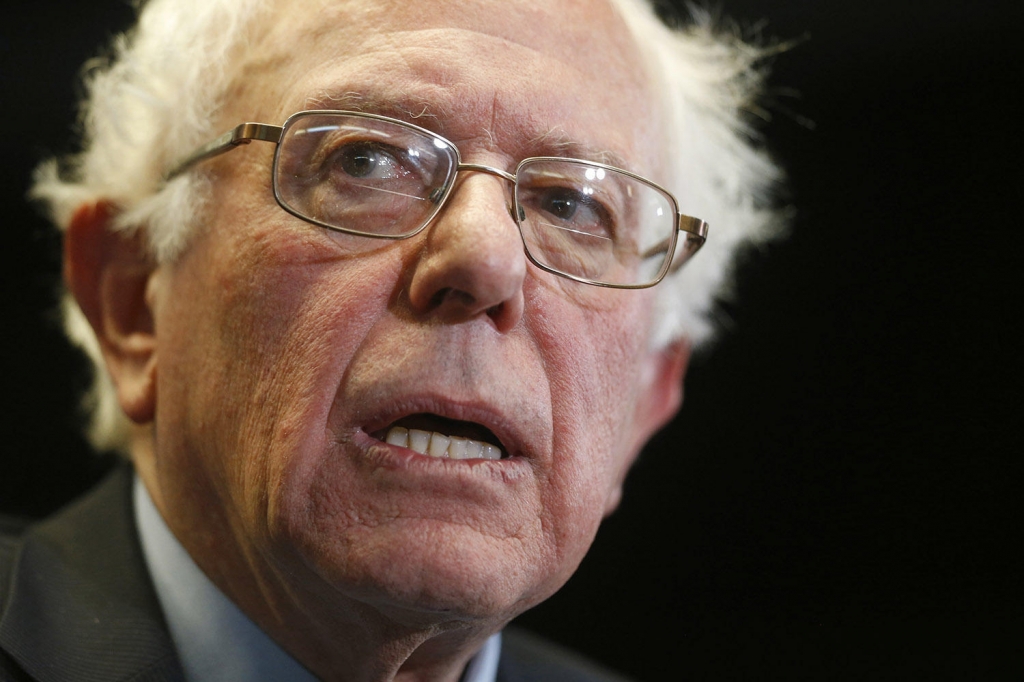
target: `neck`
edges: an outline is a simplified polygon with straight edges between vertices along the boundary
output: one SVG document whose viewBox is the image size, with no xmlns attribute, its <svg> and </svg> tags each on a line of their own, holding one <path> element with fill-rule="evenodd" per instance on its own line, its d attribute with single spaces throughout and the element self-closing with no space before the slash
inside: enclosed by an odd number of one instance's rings
<svg viewBox="0 0 1024 682">
<path fill-rule="evenodd" d="M 239 543 L 224 542 L 223 521 L 211 510 L 196 527 L 182 526 L 183 516 L 161 510 L 159 492 L 150 495 L 167 528 L 207 579 L 283 650 L 320 679 L 350 682 L 375 682 L 383 680 L 457 682 L 471 659 L 482 647 L 490 635 L 504 627 L 505 619 L 481 620 L 410 608 L 360 595 L 351 595 L 334 587 L 300 563 L 285 566 L 270 564 L 259 551 L 243 552 Z M 140 476 L 145 479 L 146 469 L 139 469 Z M 209 558 L 203 563 L 195 557 Z"/>
<path fill-rule="evenodd" d="M 470 660 L 504 623 L 473 623 L 437 616 L 429 618 L 423 614 L 411 614 L 354 599 L 346 595 L 300 594 L 286 589 L 264 599 L 248 600 L 243 596 L 236 603 L 282 647 L 321 679 L 348 682 L 422 681 L 457 682 Z"/>
</svg>

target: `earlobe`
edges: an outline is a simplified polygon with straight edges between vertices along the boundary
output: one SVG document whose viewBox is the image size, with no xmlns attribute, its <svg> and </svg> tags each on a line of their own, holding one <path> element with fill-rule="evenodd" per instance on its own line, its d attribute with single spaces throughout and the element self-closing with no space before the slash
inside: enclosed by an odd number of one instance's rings
<svg viewBox="0 0 1024 682">
<path fill-rule="evenodd" d="M 151 303 L 150 282 L 154 266 L 139 235 L 113 231 L 112 226 L 115 209 L 107 202 L 82 205 L 73 216 L 65 235 L 63 273 L 66 285 L 92 326 L 118 394 L 119 401 L 127 416 L 137 423 L 147 423 L 154 418 L 156 397 L 156 342 Z"/>
<path fill-rule="evenodd" d="M 645 389 L 639 402 L 636 418 L 645 432 L 638 447 L 643 446 L 656 432 L 662 428 L 678 413 L 683 401 L 683 382 L 689 363 L 691 352 L 689 340 L 681 339 L 652 354 L 646 367 L 647 373 L 644 383 Z"/>
<path fill-rule="evenodd" d="M 627 446 L 628 457 L 621 470 L 616 484 L 610 492 L 606 501 L 605 516 L 609 515 L 617 508 L 622 496 L 622 486 L 629 469 L 646 443 L 678 413 L 683 401 L 683 382 L 691 353 L 689 342 L 683 338 L 660 350 L 652 352 L 648 357 L 644 367 L 640 393 L 633 414 L 633 426 Z"/>
</svg>

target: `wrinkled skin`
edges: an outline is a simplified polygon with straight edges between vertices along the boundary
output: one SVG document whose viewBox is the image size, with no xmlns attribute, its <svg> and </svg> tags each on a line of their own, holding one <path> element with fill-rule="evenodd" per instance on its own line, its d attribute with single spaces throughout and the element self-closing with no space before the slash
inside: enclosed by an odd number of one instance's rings
<svg viewBox="0 0 1024 682">
<path fill-rule="evenodd" d="M 214 201 L 194 241 L 178 261 L 152 269 L 132 242 L 102 235 L 103 211 L 80 211 L 69 235 L 68 280 L 98 331 L 125 411 L 139 426 L 134 455 L 138 470 L 168 524 L 209 577 L 292 654 L 325 679 L 457 679 L 463 665 L 490 633 L 557 590 L 576 569 L 603 518 L 618 502 L 621 482 L 641 446 L 679 408 L 684 349 L 648 351 L 652 291 L 617 291 L 576 284 L 545 273 L 527 262 L 519 233 L 506 208 L 507 186 L 495 176 L 461 173 L 452 201 L 423 233 L 406 241 L 384 242 L 331 234 L 281 211 L 269 190 L 272 144 L 254 143 L 203 165 L 214 179 Z M 307 3 L 284 3 L 256 40 L 252 58 L 220 118 L 224 130 L 246 119 L 275 123 L 304 108 L 361 108 L 410 120 L 450 138 L 466 161 L 511 170 L 524 156 L 612 152 L 633 170 L 657 179 L 662 169 L 654 95 L 626 28 L 604 3 L 552 1 L 408 2 L 327 2 L 324 11 L 302 12 Z M 481 424 L 498 436 L 510 457 L 496 461 L 431 460 L 373 437 L 395 420 L 418 412 Z"/>
</svg>

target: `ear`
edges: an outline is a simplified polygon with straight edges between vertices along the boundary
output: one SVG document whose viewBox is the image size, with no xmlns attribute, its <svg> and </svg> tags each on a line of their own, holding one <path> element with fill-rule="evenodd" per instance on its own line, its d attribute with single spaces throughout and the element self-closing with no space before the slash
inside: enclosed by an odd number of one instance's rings
<svg viewBox="0 0 1024 682">
<path fill-rule="evenodd" d="M 65 234 L 63 272 L 66 285 L 92 326 L 107 367 L 116 388 L 120 405 L 130 419 L 141 424 L 152 420 L 155 412 L 156 366 L 156 349 L 153 318 L 147 296 L 147 289 L 154 267 L 139 236 L 117 232 L 110 228 L 115 211 L 109 202 L 82 205 L 75 213 Z"/>
<path fill-rule="evenodd" d="M 689 341 L 680 340 L 663 349 L 651 352 L 645 362 L 641 379 L 641 389 L 634 409 L 632 430 L 626 443 L 627 457 L 621 468 L 618 478 L 606 501 L 605 516 L 609 515 L 617 508 L 622 496 L 622 488 L 626 475 L 642 449 L 654 434 L 662 428 L 678 413 L 683 401 L 683 381 L 691 353 Z"/>
</svg>

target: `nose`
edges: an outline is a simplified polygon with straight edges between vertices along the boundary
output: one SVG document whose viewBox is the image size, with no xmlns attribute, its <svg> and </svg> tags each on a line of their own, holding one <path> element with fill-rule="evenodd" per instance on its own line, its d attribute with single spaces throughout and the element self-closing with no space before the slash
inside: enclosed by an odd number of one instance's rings
<svg viewBox="0 0 1024 682">
<path fill-rule="evenodd" d="M 507 211 L 505 181 L 499 177 L 480 173 L 464 174 L 440 213 L 427 228 L 423 248 L 412 268 L 409 295 L 411 305 L 417 313 L 436 315 L 446 322 L 460 322 L 486 315 L 499 331 L 505 332 L 515 326 L 521 318 L 524 306 L 523 286 L 527 267 L 522 238 L 516 225 Z"/>
</svg>

